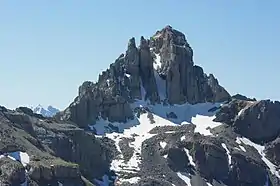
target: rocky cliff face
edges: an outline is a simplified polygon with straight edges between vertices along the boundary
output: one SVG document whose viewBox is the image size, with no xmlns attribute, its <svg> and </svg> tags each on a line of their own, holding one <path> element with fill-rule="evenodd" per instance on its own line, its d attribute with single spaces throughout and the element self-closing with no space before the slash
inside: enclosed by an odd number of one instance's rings
<svg viewBox="0 0 280 186">
<path fill-rule="evenodd" d="M 79 89 L 79 95 L 75 100 L 64 112 L 60 113 L 57 117 L 64 120 L 70 120 L 82 127 L 85 128 L 90 124 L 94 124 L 99 118 L 106 119 L 112 122 L 125 122 L 129 119 L 134 119 L 132 109 L 129 104 L 138 99 L 142 99 L 148 101 L 152 104 L 162 103 L 175 104 L 181 104 L 188 103 L 192 104 L 208 102 L 221 102 L 229 99 L 230 95 L 224 88 L 219 85 L 218 81 L 212 74 L 206 75 L 201 67 L 194 65 L 193 58 L 193 51 L 183 34 L 169 26 L 167 26 L 149 39 L 141 37 L 140 42 L 140 46 L 136 47 L 134 38 L 130 39 L 128 43 L 127 51 L 118 58 L 106 71 L 102 72 L 98 79 L 97 83 L 87 82 L 83 83 Z"/>
<path fill-rule="evenodd" d="M 87 183 L 86 178 L 90 180 L 101 177 L 106 173 L 110 172 L 109 166 L 110 160 L 114 154 L 114 148 L 109 148 L 110 141 L 104 142 L 103 139 L 96 139 L 94 135 L 90 134 L 75 126 L 67 123 L 58 123 L 54 120 L 49 118 L 45 118 L 41 115 L 33 113 L 31 109 L 23 107 L 18 108 L 14 111 L 1 107 L 0 112 L 0 160 L 1 170 L 0 185 L 18 185 L 22 184 L 33 185 L 57 185 L 61 184 L 66 185 L 81 186 Z M 98 170 L 93 170 L 92 167 L 98 167 Z"/>
</svg>

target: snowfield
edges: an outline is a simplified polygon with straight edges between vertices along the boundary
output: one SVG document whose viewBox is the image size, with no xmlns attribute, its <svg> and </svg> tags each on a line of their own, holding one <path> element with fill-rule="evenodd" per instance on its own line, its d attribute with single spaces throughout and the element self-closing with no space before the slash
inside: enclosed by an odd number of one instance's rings
<svg viewBox="0 0 280 186">
<path fill-rule="evenodd" d="M 141 100 L 137 100 L 135 103 L 131 104 L 132 109 L 139 107 L 148 108 L 153 118 L 153 123 L 149 118 L 147 113 L 141 114 L 139 118 L 135 117 L 136 118 L 125 123 L 109 122 L 109 121 L 100 119 L 95 125 L 89 126 L 96 131 L 98 137 L 105 136 L 113 140 L 120 154 L 111 164 L 111 169 L 117 173 L 136 173 L 140 170 L 141 158 L 140 156 L 143 142 L 148 139 L 158 134 L 148 133 L 155 127 L 183 125 L 193 123 L 196 127 L 195 132 L 205 135 L 212 135 L 209 129 L 221 125 L 221 123 L 213 122 L 214 116 L 214 112 L 209 112 L 209 109 L 220 106 L 221 103 L 214 104 L 212 103 L 206 103 L 193 105 L 189 104 L 177 105 L 170 105 L 164 106 L 161 104 L 152 105 L 145 101 Z M 134 138 L 134 141 L 129 143 L 129 146 L 133 148 L 133 154 L 129 161 L 125 162 L 123 155 L 119 146 L 119 142 L 124 138 Z M 118 183 L 128 182 L 131 183 L 135 183 L 139 181 L 140 177 L 136 177 L 129 179 L 118 179 Z M 171 112 L 176 114 L 177 118 L 167 118 L 167 114 Z M 192 166 L 196 166 L 195 165 L 187 149 L 185 150 L 190 160 Z M 168 143 L 162 141 L 158 145 L 164 149 Z M 178 176 L 185 180 L 188 180 L 184 173 L 178 173 Z M 104 176 L 102 184 L 98 182 L 101 185 L 108 182 Z M 164 133 L 173 133 L 176 131 L 167 131 Z M 181 140 L 185 140 L 185 136 L 181 136 Z M 117 127 L 117 132 L 114 128 Z"/>
<path fill-rule="evenodd" d="M 215 137 L 210 130 L 223 124 L 215 121 L 215 112 L 213 108 L 220 108 L 224 103 L 201 103 L 192 105 L 192 104 L 187 103 L 180 105 L 176 105 L 162 104 L 166 99 L 166 82 L 160 76 L 158 72 L 162 66 L 161 60 L 159 55 L 154 53 L 154 74 L 161 104 L 151 104 L 149 100 L 145 100 L 145 90 L 142 85 L 141 88 L 142 100 L 135 100 L 130 106 L 132 110 L 139 109 L 146 111 L 137 116 L 135 112 L 135 118 L 124 123 L 110 122 L 107 120 L 100 119 L 93 125 L 88 126 L 93 130 L 96 131 L 97 137 L 103 137 L 105 136 L 111 139 L 115 142 L 116 147 L 120 154 L 111 162 L 111 168 L 117 175 L 133 173 L 136 173 L 140 171 L 142 146 L 145 140 L 149 139 L 158 134 L 155 133 L 151 134 L 150 132 L 153 128 L 157 127 L 185 125 L 193 124 L 195 127 L 194 132 L 206 136 Z M 270 162 L 265 156 L 264 151 L 264 147 L 256 144 L 245 138 L 237 138 L 236 141 L 239 150 L 246 152 L 246 144 L 256 149 L 269 169 L 271 173 L 280 178 L 280 177 L 275 165 Z M 128 162 L 125 158 L 120 146 L 120 142 L 124 139 L 134 139 L 128 142 L 128 147 L 132 148 L 133 154 L 130 156 Z M 191 175 L 185 172 L 175 172 L 180 179 L 188 186 L 191 186 Z M 136 176 L 125 179 L 120 177 L 115 181 L 119 184 L 126 182 L 133 184 L 138 182 L 142 179 L 136 175 Z M 231 167 L 232 160 L 229 146 L 223 142 L 221 145 L 225 150 L 228 157 L 229 166 Z M 102 186 L 109 186 L 110 182 L 111 182 L 105 174 L 101 180 L 96 180 L 97 183 Z M 188 157 L 191 166 L 195 168 L 195 163 L 188 149 L 184 148 L 185 153 Z M 167 148 L 168 144 L 163 138 L 158 143 L 159 148 L 163 149 Z M 183 142 L 187 139 L 183 133 L 178 139 Z M 172 134 L 177 131 L 169 130 L 164 132 L 166 134 Z M 242 109 L 238 114 L 239 116 L 245 111 Z M 162 155 L 163 159 L 168 157 L 168 154 Z M 208 186 L 213 185 L 207 182 L 206 182 Z M 129 73 L 124 75 L 130 77 Z M 174 117 L 170 117 L 171 114 Z M 268 180 L 266 184 L 268 186 Z"/>
</svg>

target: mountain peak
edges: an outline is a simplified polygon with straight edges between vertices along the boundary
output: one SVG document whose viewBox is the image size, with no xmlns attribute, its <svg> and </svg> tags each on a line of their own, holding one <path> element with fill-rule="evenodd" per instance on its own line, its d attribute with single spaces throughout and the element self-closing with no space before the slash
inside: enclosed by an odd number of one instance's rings
<svg viewBox="0 0 280 186">
<path fill-rule="evenodd" d="M 181 32 L 173 28 L 169 25 L 158 31 L 152 36 L 152 40 L 161 40 L 161 42 L 165 41 L 166 42 L 170 43 L 170 42 L 177 45 L 183 46 L 188 44 L 186 40 L 185 35 Z"/>
<path fill-rule="evenodd" d="M 43 115 L 45 117 L 51 117 L 55 115 L 55 114 L 59 112 L 59 110 L 50 105 L 46 107 L 40 104 L 37 105 L 39 106 L 33 107 L 30 108 L 34 111 L 32 112 Z"/>
<path fill-rule="evenodd" d="M 79 95 L 61 115 L 61 119 L 71 120 L 83 127 L 87 127 L 90 124 L 94 123 L 101 117 L 110 121 L 123 122 L 135 117 L 134 116 L 131 104 L 137 100 L 141 100 L 155 104 L 183 104 L 188 103 L 192 104 L 210 102 L 218 102 L 228 100 L 230 97 L 229 93 L 224 89 L 212 75 L 208 76 L 204 73 L 201 67 L 194 65 L 193 58 L 193 51 L 187 42 L 184 34 L 168 25 L 158 32 L 149 40 L 142 37 L 140 39 L 140 47 L 136 46 L 134 37 L 129 39 L 127 51 L 116 59 L 107 70 L 101 73 L 96 83 L 88 82 L 84 83 L 79 89 Z"/>
</svg>

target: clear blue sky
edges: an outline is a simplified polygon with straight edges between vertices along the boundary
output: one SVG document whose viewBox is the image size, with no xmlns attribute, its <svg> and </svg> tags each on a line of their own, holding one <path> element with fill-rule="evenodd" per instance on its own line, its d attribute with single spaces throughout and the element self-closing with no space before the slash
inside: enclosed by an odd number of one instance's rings
<svg viewBox="0 0 280 186">
<path fill-rule="evenodd" d="M 190 44 L 194 50 L 194 57 L 195 63 L 201 65 L 207 73 L 214 73 L 220 82 L 231 94 L 240 93 L 260 99 L 270 98 L 280 100 L 280 59 L 279 55 L 280 47 L 280 0 L 263 1 L 259 0 L 183 0 L 174 1 L 160 0 L 143 0 L 139 1 L 123 0 L 27 0 L 0 1 L 0 104 L 12 108 L 22 105 L 50 104 L 61 109 L 65 108 L 74 98 L 77 94 L 78 86 L 85 80 L 96 80 L 100 72 L 108 67 L 126 48 L 128 39 L 134 35 L 138 41 L 141 35 L 148 37 L 168 24 L 185 33 Z"/>
</svg>

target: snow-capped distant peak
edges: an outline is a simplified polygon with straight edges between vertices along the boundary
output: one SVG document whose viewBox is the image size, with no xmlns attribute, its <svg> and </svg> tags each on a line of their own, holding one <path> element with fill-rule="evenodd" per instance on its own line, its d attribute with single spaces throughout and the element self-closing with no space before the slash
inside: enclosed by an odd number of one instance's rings
<svg viewBox="0 0 280 186">
<path fill-rule="evenodd" d="M 55 115 L 55 114 L 59 112 L 59 110 L 58 109 L 53 107 L 54 106 L 49 106 L 45 107 L 39 104 L 37 107 L 31 107 L 31 109 L 32 109 L 34 113 L 40 114 L 46 117 L 51 117 Z"/>
</svg>

